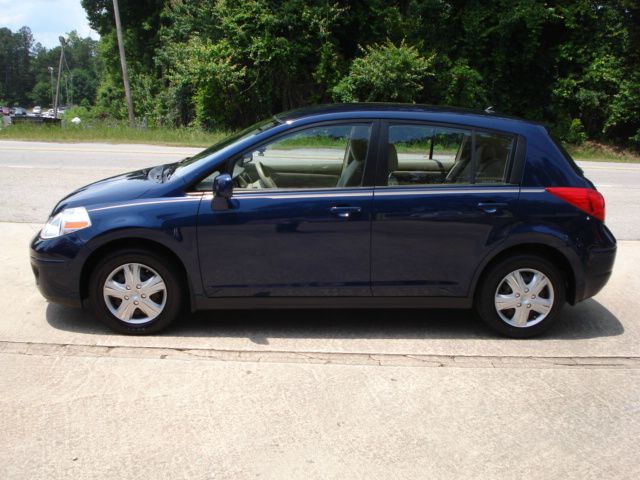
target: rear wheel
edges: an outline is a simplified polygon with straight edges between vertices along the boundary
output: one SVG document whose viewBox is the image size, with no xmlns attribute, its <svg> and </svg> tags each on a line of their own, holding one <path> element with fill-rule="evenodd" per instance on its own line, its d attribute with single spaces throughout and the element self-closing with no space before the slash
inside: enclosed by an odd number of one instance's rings
<svg viewBox="0 0 640 480">
<path fill-rule="evenodd" d="M 533 255 L 516 255 L 505 259 L 490 268 L 483 277 L 476 296 L 476 308 L 483 321 L 494 330 L 504 335 L 517 338 L 532 337 L 545 331 L 556 322 L 558 314 L 565 302 L 565 283 L 561 272 L 550 262 L 544 258 Z"/>
<path fill-rule="evenodd" d="M 165 328 L 180 315 L 183 295 L 177 268 L 174 263 L 163 257 L 152 252 L 130 249 L 111 253 L 98 263 L 92 274 L 90 282 L 90 297 L 92 306 L 97 318 L 114 330 L 121 333 L 142 335 L 157 332 Z"/>
</svg>

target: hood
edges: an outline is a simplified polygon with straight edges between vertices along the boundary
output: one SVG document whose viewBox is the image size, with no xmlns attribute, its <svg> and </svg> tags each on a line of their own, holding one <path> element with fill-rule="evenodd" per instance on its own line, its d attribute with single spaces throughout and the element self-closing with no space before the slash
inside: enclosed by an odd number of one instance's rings
<svg viewBox="0 0 640 480">
<path fill-rule="evenodd" d="M 176 164 L 167 164 L 122 174 L 95 182 L 78 189 L 62 199 L 56 206 L 52 212 L 52 216 L 65 208 L 81 206 L 88 207 L 100 204 L 113 203 L 141 198 L 153 194 L 168 183 Z"/>
</svg>

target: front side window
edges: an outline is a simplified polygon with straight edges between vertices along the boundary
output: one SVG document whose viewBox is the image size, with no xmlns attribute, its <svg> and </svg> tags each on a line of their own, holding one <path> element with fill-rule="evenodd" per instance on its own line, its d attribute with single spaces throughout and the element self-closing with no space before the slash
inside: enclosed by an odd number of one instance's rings
<svg viewBox="0 0 640 480">
<path fill-rule="evenodd" d="M 330 188 L 358 187 L 362 185 L 365 164 L 370 138 L 371 124 L 350 124 L 344 125 L 318 126 L 306 129 L 287 135 L 247 153 L 237 160 L 233 167 L 233 180 L 236 188 L 252 190 Z"/>
<path fill-rule="evenodd" d="M 390 125 L 388 133 L 388 169 L 387 186 L 411 186 L 449 184 L 486 184 L 505 183 L 507 166 L 514 147 L 514 137 L 507 135 L 476 132 L 474 140 L 472 130 L 454 128 L 422 125 Z M 475 156 L 471 154 L 475 139 Z"/>
</svg>

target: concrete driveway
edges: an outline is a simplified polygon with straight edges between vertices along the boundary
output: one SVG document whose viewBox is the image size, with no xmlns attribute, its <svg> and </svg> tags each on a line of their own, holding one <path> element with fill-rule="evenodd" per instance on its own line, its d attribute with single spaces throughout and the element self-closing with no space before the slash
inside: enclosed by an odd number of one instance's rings
<svg viewBox="0 0 640 480">
<path fill-rule="evenodd" d="M 188 317 L 166 333 L 152 337 L 129 337 L 111 334 L 86 312 L 47 304 L 36 291 L 28 262 L 27 242 L 37 231 L 40 223 L 62 193 L 104 176 L 185 156 L 190 150 L 140 146 L 64 145 L 0 142 L 0 166 L 6 167 L 0 182 L 4 200 L 0 201 L 0 298 L 3 308 L 0 317 L 0 478 L 336 478 L 617 478 L 638 479 L 640 416 L 640 298 L 635 294 L 640 288 L 640 247 L 637 211 L 640 171 L 635 165 L 588 164 L 585 169 L 608 199 L 608 223 L 621 240 L 614 277 L 598 296 L 574 307 L 566 306 L 561 323 L 545 336 L 530 340 L 510 340 L 493 336 L 468 311 L 371 311 L 208 312 Z"/>
</svg>

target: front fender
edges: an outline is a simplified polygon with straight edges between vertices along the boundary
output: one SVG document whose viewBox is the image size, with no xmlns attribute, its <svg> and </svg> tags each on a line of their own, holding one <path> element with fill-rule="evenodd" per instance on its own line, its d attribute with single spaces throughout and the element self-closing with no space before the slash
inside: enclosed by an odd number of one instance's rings
<svg viewBox="0 0 640 480">
<path fill-rule="evenodd" d="M 142 201 L 119 205 L 90 209 L 92 228 L 85 233 L 84 247 L 78 250 L 78 256 L 75 260 L 83 269 L 89 260 L 100 250 L 115 242 L 129 241 L 133 243 L 150 242 L 160 245 L 175 255 L 182 264 L 187 274 L 192 295 L 200 295 L 202 283 L 200 278 L 198 262 L 198 248 L 196 226 L 200 197 L 181 197 L 176 199 L 163 199 L 155 201 Z"/>
</svg>

